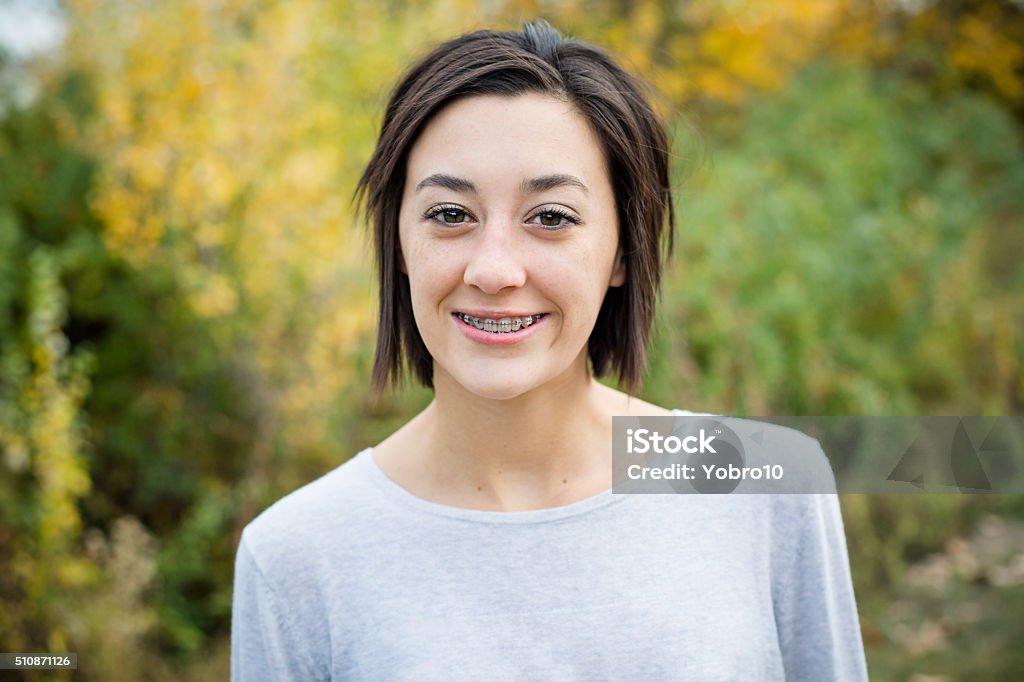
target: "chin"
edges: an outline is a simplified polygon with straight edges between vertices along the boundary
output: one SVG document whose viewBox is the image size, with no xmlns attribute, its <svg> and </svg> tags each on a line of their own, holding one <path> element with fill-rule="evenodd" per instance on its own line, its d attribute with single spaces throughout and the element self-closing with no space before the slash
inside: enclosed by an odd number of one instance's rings
<svg viewBox="0 0 1024 682">
<path fill-rule="evenodd" d="M 469 376 L 452 375 L 453 380 L 465 390 L 483 399 L 496 400 L 509 400 L 522 396 L 540 385 L 538 376 L 524 376 L 522 372 L 501 372 L 487 371 L 473 372 L 465 373 Z"/>
<path fill-rule="evenodd" d="M 533 389 L 535 385 L 514 381 L 502 381 L 488 380 L 490 381 L 465 383 L 461 384 L 466 390 L 483 399 L 496 400 L 510 400 L 521 396 Z"/>
</svg>

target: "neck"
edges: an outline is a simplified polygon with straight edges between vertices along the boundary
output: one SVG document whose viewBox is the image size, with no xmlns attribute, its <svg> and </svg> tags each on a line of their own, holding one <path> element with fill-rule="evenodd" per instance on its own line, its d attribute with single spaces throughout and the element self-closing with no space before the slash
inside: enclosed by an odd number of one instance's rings
<svg viewBox="0 0 1024 682">
<path fill-rule="evenodd" d="M 449 490 L 460 491 L 456 503 L 486 509 L 515 510 L 557 506 L 601 492 L 611 486 L 611 426 L 608 390 L 589 376 L 584 355 L 565 374 L 528 393 L 506 400 L 487 399 L 470 393 L 443 372 L 435 375 L 435 399 L 423 414 L 423 453 L 442 485 Z"/>
</svg>

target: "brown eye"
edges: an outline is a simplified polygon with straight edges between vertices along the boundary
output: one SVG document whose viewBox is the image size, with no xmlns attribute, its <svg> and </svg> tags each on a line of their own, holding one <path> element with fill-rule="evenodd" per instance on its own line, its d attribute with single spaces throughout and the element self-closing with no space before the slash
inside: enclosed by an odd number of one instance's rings
<svg viewBox="0 0 1024 682">
<path fill-rule="evenodd" d="M 442 225 L 455 227 L 470 223 L 473 219 L 471 215 L 465 209 L 453 204 L 447 204 L 430 208 L 423 216 L 424 219 L 438 223 Z"/>
<path fill-rule="evenodd" d="M 466 212 L 459 209 L 449 208 L 441 211 L 440 214 L 442 221 L 447 224 L 460 224 L 466 221 Z"/>
<path fill-rule="evenodd" d="M 556 227 L 560 226 L 561 222 L 564 218 L 561 214 L 549 211 L 538 214 L 540 218 L 540 224 L 546 227 Z"/>
<path fill-rule="evenodd" d="M 580 224 L 580 219 L 562 209 L 552 208 L 553 209 L 543 210 L 536 213 L 530 218 L 530 222 L 549 231 L 560 231 L 569 228 L 570 226 Z"/>
</svg>

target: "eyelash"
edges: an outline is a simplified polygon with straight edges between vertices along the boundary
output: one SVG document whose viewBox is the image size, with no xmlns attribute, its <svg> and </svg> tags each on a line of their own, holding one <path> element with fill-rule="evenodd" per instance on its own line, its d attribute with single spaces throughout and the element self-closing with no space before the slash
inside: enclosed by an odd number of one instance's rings
<svg viewBox="0 0 1024 682">
<path fill-rule="evenodd" d="M 454 211 L 465 214 L 467 216 L 471 215 L 465 209 L 453 204 L 444 204 L 433 207 L 423 214 L 423 219 L 428 220 L 432 220 L 446 211 Z M 456 226 L 460 223 L 445 223 L 442 221 L 434 221 L 446 226 Z"/>
<path fill-rule="evenodd" d="M 583 221 L 563 209 L 554 207 L 542 210 L 535 213 L 531 220 L 541 215 L 548 214 L 554 215 L 563 219 L 568 223 L 572 225 L 578 225 Z M 543 229 L 553 231 L 566 228 L 565 224 L 555 227 L 539 225 Z"/>
<path fill-rule="evenodd" d="M 574 215 L 563 209 L 555 207 L 551 207 L 537 212 L 532 216 L 531 220 L 541 215 L 548 214 L 556 216 L 573 225 L 579 225 L 582 221 Z M 455 211 L 463 214 L 468 217 L 472 215 L 463 208 L 457 205 L 451 204 L 443 204 L 431 208 L 423 215 L 423 219 L 428 220 L 433 220 L 446 211 Z M 566 229 L 566 225 L 553 226 L 546 226 L 535 223 L 545 231 L 554 231 Z M 463 223 L 446 223 L 439 220 L 434 221 L 448 227 L 458 226 Z"/>
</svg>

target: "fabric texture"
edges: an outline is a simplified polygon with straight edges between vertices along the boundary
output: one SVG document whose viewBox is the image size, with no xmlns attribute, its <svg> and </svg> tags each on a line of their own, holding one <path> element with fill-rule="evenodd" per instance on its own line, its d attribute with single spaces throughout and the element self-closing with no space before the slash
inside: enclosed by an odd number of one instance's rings
<svg viewBox="0 0 1024 682">
<path fill-rule="evenodd" d="M 280 500 L 246 527 L 237 552 L 232 623 L 231 680 L 236 681 L 403 680 L 866 680 L 867 674 L 838 501 L 835 495 L 651 495 L 603 493 L 563 507 L 525 512 L 493 512 L 453 508 L 417 498 L 386 477 L 367 449 L 326 475 Z"/>
</svg>

